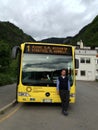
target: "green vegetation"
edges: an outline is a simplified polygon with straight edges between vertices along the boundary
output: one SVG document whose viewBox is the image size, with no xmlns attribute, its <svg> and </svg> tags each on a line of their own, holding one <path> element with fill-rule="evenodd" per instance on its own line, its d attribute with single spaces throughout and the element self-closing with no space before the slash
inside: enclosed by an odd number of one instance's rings
<svg viewBox="0 0 98 130">
<path fill-rule="evenodd" d="M 3 41 L 5 43 L 9 43 L 10 46 L 18 45 L 23 42 L 31 41 L 35 41 L 32 37 L 26 34 L 20 29 L 13 24 L 9 22 L 0 22 L 0 41 Z"/>
<path fill-rule="evenodd" d="M 89 24 L 82 29 L 81 29 L 79 33 L 73 37 L 61 38 L 55 38 L 57 37 L 53 38 L 50 38 L 42 40 L 41 42 L 52 43 L 63 43 L 75 45 L 78 43 L 76 42 L 82 40 L 85 46 L 92 46 L 90 47 L 98 46 L 98 16 L 96 16 L 94 20 Z"/>
<path fill-rule="evenodd" d="M 73 44 L 71 43 L 70 42 L 70 41 L 72 37 L 63 38 L 59 38 L 53 37 L 52 38 L 44 39 L 39 42 L 47 43 L 51 43 L 62 44 L 66 43 L 67 44 Z"/>
<path fill-rule="evenodd" d="M 8 44 L 4 44 L 3 42 L 0 42 L 0 86 L 4 84 L 11 83 L 13 82 L 11 78 L 9 77 L 11 76 L 10 74 L 11 72 L 10 73 L 11 67 L 10 66 L 11 62 L 10 53 L 11 53 L 10 48 Z"/>
<path fill-rule="evenodd" d="M 82 40 L 86 46 L 92 46 L 90 47 L 98 46 L 98 16 L 95 17 L 95 18 L 91 23 L 86 26 L 81 30 L 80 31 L 76 36 L 71 39 L 71 41 L 74 45 L 78 40 L 79 42 L 82 38 Z"/>
<path fill-rule="evenodd" d="M 17 73 L 18 69 L 17 65 L 18 59 L 15 60 L 11 59 L 11 51 L 12 47 L 16 45 L 21 45 L 19 44 L 27 41 L 35 41 L 31 36 L 27 35 L 24 33 L 23 32 L 23 31 L 11 23 L 7 22 L 0 22 L 0 86 L 7 84 L 9 84 L 15 82 L 17 78 Z"/>
</svg>

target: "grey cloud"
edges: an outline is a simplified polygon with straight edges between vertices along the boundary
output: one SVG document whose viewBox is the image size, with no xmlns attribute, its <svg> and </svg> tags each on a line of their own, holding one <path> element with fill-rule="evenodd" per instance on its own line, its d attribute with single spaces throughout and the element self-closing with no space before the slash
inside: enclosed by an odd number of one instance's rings
<svg viewBox="0 0 98 130">
<path fill-rule="evenodd" d="M 36 39 L 40 39 L 44 38 L 57 36 L 58 37 L 65 37 L 70 35 L 72 36 L 76 34 L 81 28 L 93 20 L 93 19 L 98 13 L 98 8 L 97 10 L 98 4 L 97 0 L 91 1 L 93 0 L 65 0 L 67 1 L 57 0 L 53 1 L 53 0 L 15 0 L 1 0 L 0 9 L 0 19 L 3 20 L 10 21 L 14 23 L 18 26 L 24 30 L 24 32 L 29 34 Z"/>
</svg>

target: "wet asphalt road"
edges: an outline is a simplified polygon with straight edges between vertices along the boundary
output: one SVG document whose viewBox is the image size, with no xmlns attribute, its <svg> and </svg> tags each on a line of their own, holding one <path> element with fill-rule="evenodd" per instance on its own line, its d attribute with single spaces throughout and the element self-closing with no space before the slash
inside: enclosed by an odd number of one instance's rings
<svg viewBox="0 0 98 130">
<path fill-rule="evenodd" d="M 88 82 L 78 81 L 77 84 L 77 99 L 75 104 L 71 104 L 69 108 L 69 114 L 67 117 L 62 115 L 61 112 L 61 108 L 60 104 L 23 104 L 18 111 L 11 116 L 9 116 L 9 118 L 0 123 L 0 130 L 41 130 L 98 130 L 98 82 Z"/>
</svg>

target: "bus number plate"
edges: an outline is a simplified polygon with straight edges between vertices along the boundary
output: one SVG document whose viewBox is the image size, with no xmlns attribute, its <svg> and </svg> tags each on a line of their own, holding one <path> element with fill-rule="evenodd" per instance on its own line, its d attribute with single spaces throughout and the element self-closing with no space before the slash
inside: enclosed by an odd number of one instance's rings
<svg viewBox="0 0 98 130">
<path fill-rule="evenodd" d="M 43 99 L 43 102 L 50 103 L 52 102 L 52 99 Z"/>
</svg>

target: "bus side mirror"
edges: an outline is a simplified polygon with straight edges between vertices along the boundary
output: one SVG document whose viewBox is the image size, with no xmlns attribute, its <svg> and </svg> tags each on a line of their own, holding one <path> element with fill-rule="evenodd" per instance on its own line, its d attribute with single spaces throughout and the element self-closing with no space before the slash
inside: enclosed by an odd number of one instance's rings
<svg viewBox="0 0 98 130">
<path fill-rule="evenodd" d="M 12 56 L 10 56 L 14 59 L 18 58 L 17 57 L 18 52 L 21 50 L 19 46 L 16 46 L 12 48 Z"/>
<path fill-rule="evenodd" d="M 77 59 L 75 59 L 75 69 L 78 69 L 79 67 L 79 60 Z"/>
</svg>

